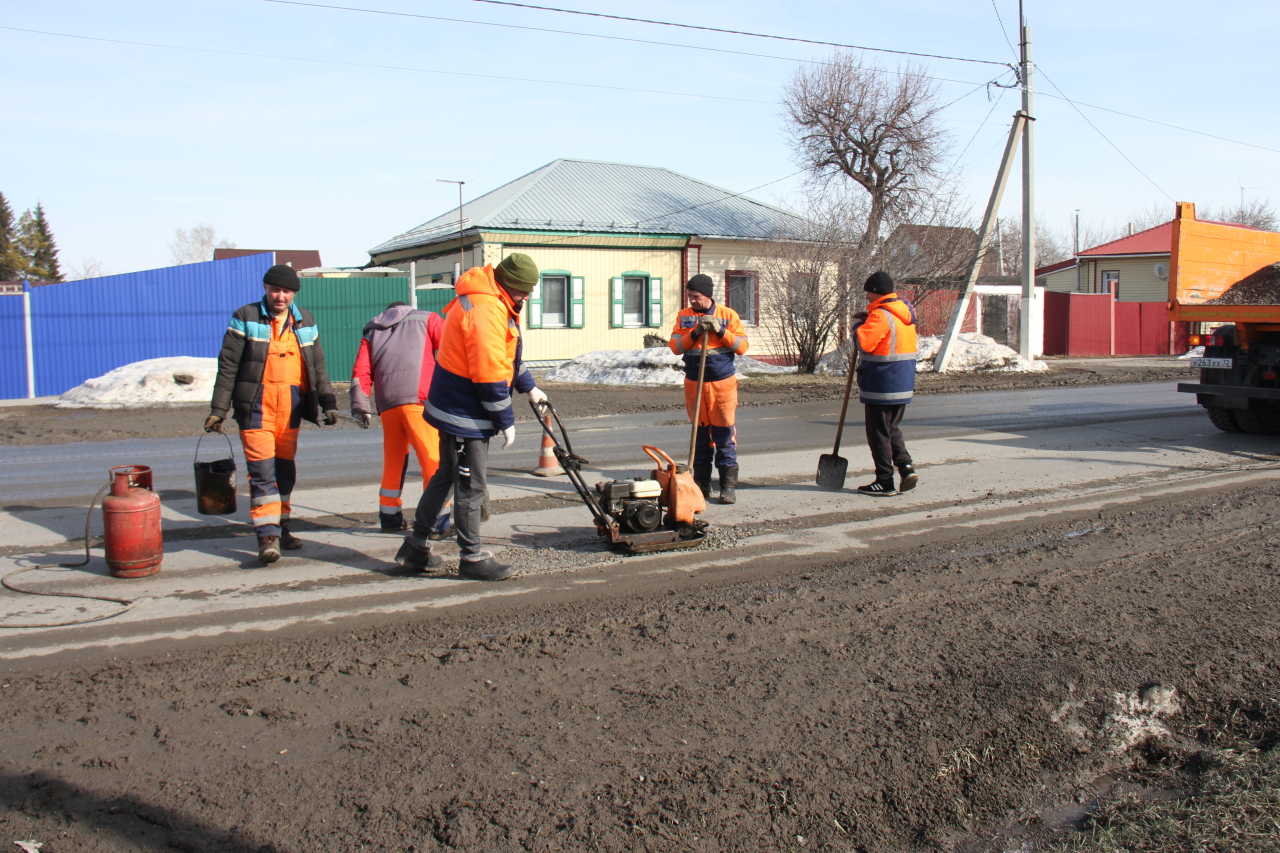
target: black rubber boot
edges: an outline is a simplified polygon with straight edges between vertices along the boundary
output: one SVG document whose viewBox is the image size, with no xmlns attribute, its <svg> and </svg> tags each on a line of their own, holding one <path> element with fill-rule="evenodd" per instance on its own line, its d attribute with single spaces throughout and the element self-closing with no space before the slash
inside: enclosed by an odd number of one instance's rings
<svg viewBox="0 0 1280 853">
<path fill-rule="evenodd" d="M 512 566 L 498 562 L 491 557 L 477 561 L 460 561 L 458 574 L 462 577 L 468 579 L 486 581 L 500 581 L 510 578 L 519 572 Z"/>
<path fill-rule="evenodd" d="M 403 531 L 408 529 L 411 525 L 406 520 L 402 512 L 397 512 L 393 514 L 380 512 L 379 517 L 380 527 L 381 531 L 387 533 Z"/>
<path fill-rule="evenodd" d="M 720 504 L 732 504 L 736 503 L 736 488 L 738 481 L 738 476 L 739 470 L 738 466 L 723 467 L 719 469 L 720 493 Z"/>
<path fill-rule="evenodd" d="M 288 521 L 281 521 L 281 534 L 279 540 L 280 547 L 286 550 L 296 550 L 303 547 L 303 541 L 292 535 L 290 531 Z"/>
<path fill-rule="evenodd" d="M 693 470 L 693 479 L 700 490 L 705 500 L 710 498 L 712 475 L 712 464 L 695 464 Z"/>
<path fill-rule="evenodd" d="M 424 548 L 415 543 L 410 537 L 406 537 L 394 558 L 396 563 L 408 569 L 421 572 L 429 568 L 439 568 L 443 562 L 440 556 L 433 554 L 429 545 Z"/>
</svg>

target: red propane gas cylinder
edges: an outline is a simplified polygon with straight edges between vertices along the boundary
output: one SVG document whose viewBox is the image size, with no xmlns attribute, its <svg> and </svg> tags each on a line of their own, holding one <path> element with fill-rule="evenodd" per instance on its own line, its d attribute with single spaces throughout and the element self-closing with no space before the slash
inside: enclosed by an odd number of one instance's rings
<svg viewBox="0 0 1280 853">
<path fill-rule="evenodd" d="M 159 571 L 163 553 L 162 542 L 160 500 L 149 488 L 139 486 L 150 485 L 151 471 L 149 466 L 122 466 L 109 469 L 113 479 L 110 495 L 102 501 L 104 529 L 103 537 L 106 559 L 111 575 L 118 578 L 130 578 L 148 576 Z"/>
</svg>

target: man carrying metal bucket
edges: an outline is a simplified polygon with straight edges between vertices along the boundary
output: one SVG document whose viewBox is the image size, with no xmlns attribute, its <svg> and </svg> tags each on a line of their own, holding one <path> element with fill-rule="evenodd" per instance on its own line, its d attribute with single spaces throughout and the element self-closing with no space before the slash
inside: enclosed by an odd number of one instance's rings
<svg viewBox="0 0 1280 853">
<path fill-rule="evenodd" d="M 294 269 L 279 263 L 268 270 L 263 278 L 264 298 L 237 309 L 229 323 L 218 359 L 218 371 L 210 411 L 204 425 L 206 431 L 220 431 L 229 410 L 238 425 L 247 465 L 251 499 L 251 516 L 257 535 L 260 561 L 266 565 L 280 559 L 281 547 L 292 550 L 303 545 L 289 530 L 291 494 L 296 481 L 295 459 L 299 427 L 303 417 L 319 426 L 322 411 L 325 425 L 337 424 L 336 398 L 328 376 L 314 318 L 309 312 L 292 304 L 301 284 Z"/>
</svg>

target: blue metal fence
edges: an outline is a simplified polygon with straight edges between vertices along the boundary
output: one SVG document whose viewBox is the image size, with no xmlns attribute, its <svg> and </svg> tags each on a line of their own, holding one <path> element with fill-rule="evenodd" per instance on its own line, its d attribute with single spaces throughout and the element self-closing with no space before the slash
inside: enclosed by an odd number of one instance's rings
<svg viewBox="0 0 1280 853">
<path fill-rule="evenodd" d="M 32 330 L 36 396 L 59 395 L 87 380 L 121 366 L 146 359 L 179 356 L 216 357 L 231 314 L 242 305 L 261 298 L 263 273 L 273 264 L 274 254 L 263 254 L 35 287 L 31 289 Z M 21 298 L 0 297 L 0 398 L 27 397 Z M 9 335 L 11 302 L 17 305 L 17 336 Z M 14 364 L 18 366 L 19 386 L 11 385 L 8 378 Z"/>
<path fill-rule="evenodd" d="M 0 295 L 0 399 L 24 398 L 28 396 L 27 382 L 23 298 L 21 294 L 6 294 Z"/>
</svg>

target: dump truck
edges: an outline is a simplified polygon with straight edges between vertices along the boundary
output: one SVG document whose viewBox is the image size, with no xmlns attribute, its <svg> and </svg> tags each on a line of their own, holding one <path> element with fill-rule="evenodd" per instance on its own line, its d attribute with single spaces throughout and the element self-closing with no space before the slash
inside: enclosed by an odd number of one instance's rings
<svg viewBox="0 0 1280 853">
<path fill-rule="evenodd" d="M 1231 433 L 1280 434 L 1280 272 L 1280 234 L 1244 226 L 1196 220 L 1194 204 L 1180 201 L 1176 206 L 1168 284 L 1170 320 L 1192 322 L 1189 344 L 1204 346 L 1203 357 L 1192 358 L 1192 366 L 1200 369 L 1199 383 L 1178 383 L 1177 391 L 1194 394 L 1216 428 Z"/>
</svg>

